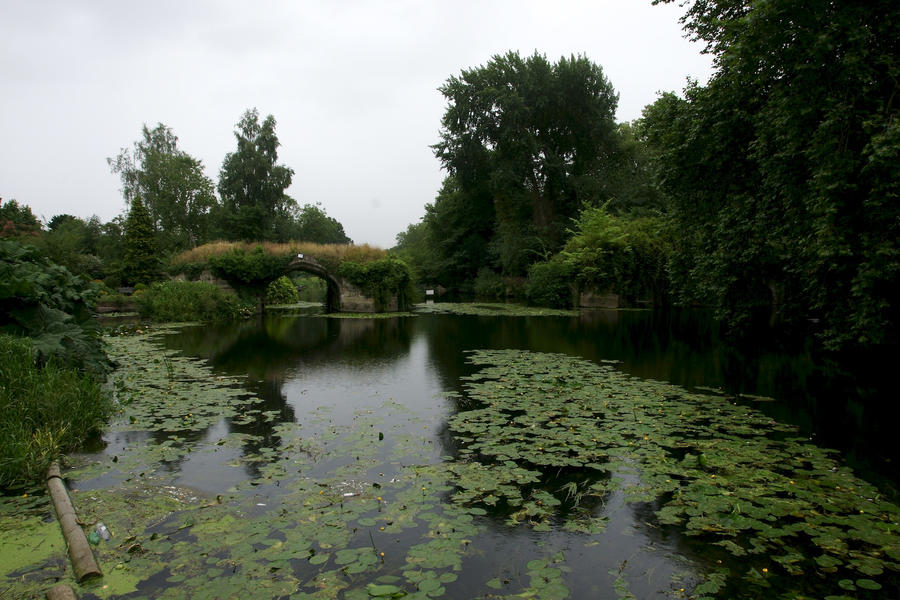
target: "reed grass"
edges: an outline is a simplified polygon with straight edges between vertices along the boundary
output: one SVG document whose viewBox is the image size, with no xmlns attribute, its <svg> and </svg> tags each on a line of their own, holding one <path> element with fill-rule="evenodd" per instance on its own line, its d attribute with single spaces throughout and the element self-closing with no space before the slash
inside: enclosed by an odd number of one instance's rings
<svg viewBox="0 0 900 600">
<path fill-rule="evenodd" d="M 175 256 L 171 261 L 175 265 L 206 263 L 212 257 L 221 256 L 235 250 L 242 250 L 248 253 L 260 245 L 267 253 L 279 256 L 294 255 L 300 253 L 315 259 L 324 264 L 336 265 L 346 261 L 350 261 L 358 263 L 366 263 L 387 258 L 387 253 L 384 249 L 366 244 L 361 245 L 343 244 L 319 244 L 308 242 L 291 242 L 285 243 L 263 242 L 236 242 L 216 241 L 199 246 Z"/>
<path fill-rule="evenodd" d="M 39 367 L 36 363 L 37 354 L 28 339 L 0 333 L 0 489 L 9 489 L 18 485 L 34 483 L 42 479 L 50 463 L 64 453 L 79 449 L 93 436 L 98 434 L 112 410 L 112 400 L 94 377 L 70 368 L 64 368 L 52 363 Z"/>
</svg>

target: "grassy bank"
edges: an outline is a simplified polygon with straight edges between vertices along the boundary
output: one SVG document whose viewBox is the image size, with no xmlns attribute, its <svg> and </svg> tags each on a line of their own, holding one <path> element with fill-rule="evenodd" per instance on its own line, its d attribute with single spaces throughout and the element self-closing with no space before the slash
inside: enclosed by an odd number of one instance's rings
<svg viewBox="0 0 900 600">
<path fill-rule="evenodd" d="M 71 368 L 62 368 L 53 363 L 38 367 L 36 363 L 37 354 L 28 339 L 0 334 L 0 490 L 40 480 L 49 464 L 62 453 L 79 448 L 92 436 L 97 434 L 112 410 L 111 400 L 96 379 Z"/>
</svg>

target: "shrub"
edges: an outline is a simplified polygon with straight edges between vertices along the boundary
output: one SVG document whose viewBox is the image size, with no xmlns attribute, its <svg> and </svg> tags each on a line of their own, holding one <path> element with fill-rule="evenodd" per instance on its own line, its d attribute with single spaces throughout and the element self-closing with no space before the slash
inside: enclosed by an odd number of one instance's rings
<svg viewBox="0 0 900 600">
<path fill-rule="evenodd" d="M 268 285 L 266 292 L 266 303 L 271 304 L 291 304 L 299 301 L 299 296 L 296 287 L 290 278 L 286 276 L 282 276 Z"/>
<path fill-rule="evenodd" d="M 483 298 L 491 298 L 504 299 L 512 297 L 517 298 L 521 298 L 524 294 L 525 278 L 519 277 L 502 276 L 489 268 L 484 267 L 479 270 L 473 285 L 473 290 L 476 297 Z"/>
<path fill-rule="evenodd" d="M 574 300 L 573 267 L 557 257 L 549 261 L 533 264 L 530 268 L 525 290 L 526 297 L 531 304 L 555 308 L 572 308 Z"/>
<path fill-rule="evenodd" d="M 630 218 L 617 216 L 608 212 L 605 207 L 585 209 L 575 222 L 576 228 L 560 255 L 561 260 L 569 265 L 580 289 L 595 288 L 601 290 L 611 289 L 629 301 L 649 299 L 659 302 L 666 300 L 669 283 L 669 263 L 673 245 L 665 220 L 659 217 Z"/>
<path fill-rule="evenodd" d="M 235 294 L 223 291 L 213 284 L 204 282 L 171 281 L 153 283 L 146 291 L 136 295 L 141 315 L 157 321 L 188 321 L 192 320 L 207 321 L 234 319 L 252 313 L 252 308 L 243 304 Z"/>
<path fill-rule="evenodd" d="M 0 333 L 0 488 L 39 481 L 44 475 L 49 464 L 62 453 L 77 450 L 93 436 L 97 434 L 112 411 L 111 399 L 94 377 L 71 368 L 60 367 L 53 359 L 42 367 L 38 366 L 38 352 L 29 339 Z"/>
<path fill-rule="evenodd" d="M 40 363 L 54 360 L 61 364 L 98 373 L 108 371 L 109 365 L 99 335 L 99 330 L 92 316 L 100 287 L 83 278 L 74 276 L 67 269 L 48 260 L 36 248 L 8 241 L 0 241 L 0 332 L 30 337 Z"/>
<path fill-rule="evenodd" d="M 478 272 L 474 282 L 474 291 L 477 296 L 483 298 L 503 298 L 506 294 L 506 285 L 502 276 L 489 268 L 483 266 Z"/>
</svg>

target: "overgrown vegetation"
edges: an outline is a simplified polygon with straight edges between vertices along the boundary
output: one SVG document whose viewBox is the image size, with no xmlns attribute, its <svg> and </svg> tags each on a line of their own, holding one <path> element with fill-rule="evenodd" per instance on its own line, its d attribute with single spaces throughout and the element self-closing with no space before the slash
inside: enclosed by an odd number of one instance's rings
<svg viewBox="0 0 900 600">
<path fill-rule="evenodd" d="M 528 300 L 540 305 L 563 307 L 570 307 L 578 291 L 615 292 L 628 304 L 644 301 L 660 305 L 667 301 L 669 282 L 669 264 L 672 247 L 666 222 L 662 218 L 649 216 L 628 218 L 614 215 L 605 207 L 585 209 L 574 223 L 571 236 L 560 253 L 549 261 L 536 263 L 530 268 L 527 289 Z"/>
<path fill-rule="evenodd" d="M 365 263 L 350 261 L 341 262 L 337 272 L 348 281 L 359 288 L 367 295 L 373 297 L 379 309 L 385 309 L 393 297 L 397 298 L 398 310 L 405 310 L 413 302 L 415 294 L 409 270 L 405 263 L 397 259 L 387 258 Z"/>
<path fill-rule="evenodd" d="M 97 373 L 105 373 L 109 366 L 99 335 L 99 330 L 93 318 L 93 310 L 99 291 L 98 286 L 71 274 L 67 269 L 48 260 L 36 248 L 10 241 L 0 240 L 0 332 L 30 337 L 39 362 L 43 364 L 53 360 L 58 364 Z"/>
<path fill-rule="evenodd" d="M 320 244 L 308 242 L 289 242 L 285 243 L 267 242 L 262 243 L 217 241 L 202 245 L 175 256 L 172 260 L 173 269 L 179 273 L 193 265 L 203 267 L 216 258 L 224 256 L 230 253 L 241 252 L 247 253 L 254 251 L 257 247 L 261 248 L 268 254 L 285 258 L 288 262 L 299 253 L 312 257 L 328 269 L 336 269 L 341 262 L 348 261 L 363 263 L 387 258 L 387 251 L 367 244 L 358 245 L 336 244 Z"/>
<path fill-rule="evenodd" d="M 135 294 L 141 316 L 161 322 L 206 321 L 228 320 L 247 316 L 253 312 L 253 303 L 242 302 L 234 293 L 222 291 L 213 283 L 171 280 L 151 284 L 148 288 Z"/>
<path fill-rule="evenodd" d="M 713 304 L 726 322 L 737 328 L 749 324 L 753 309 L 775 306 L 784 318 L 796 320 L 821 318 L 823 338 L 830 347 L 895 343 L 900 341 L 900 179 L 900 64 L 897 60 L 897 27 L 900 5 L 892 2 L 853 3 L 818 0 L 802 5 L 785 0 L 756 3 L 722 0 L 715 2 L 686 2 L 685 29 L 715 57 L 716 72 L 707 85 L 689 84 L 683 98 L 667 93 L 646 109 L 639 128 L 650 148 L 658 180 L 667 197 L 678 240 L 673 271 L 673 285 L 680 301 Z"/>
<path fill-rule="evenodd" d="M 530 267 L 525 292 L 529 303 L 539 306 L 543 306 L 555 308 L 571 308 L 576 302 L 577 290 L 573 280 L 573 270 L 570 264 L 558 257 L 548 261 L 536 263 Z"/>
<path fill-rule="evenodd" d="M 88 440 L 99 433 L 112 409 L 111 399 L 94 377 L 70 367 L 60 366 L 55 359 L 43 360 L 31 340 L 0 333 L 0 489 L 41 481 L 50 463 L 62 453 L 78 449 Z"/>
<path fill-rule="evenodd" d="M 281 276 L 269 284 L 266 289 L 266 298 L 265 300 L 267 304 L 289 304 L 298 302 L 300 300 L 297 288 L 289 277 L 285 276 Z"/>
</svg>

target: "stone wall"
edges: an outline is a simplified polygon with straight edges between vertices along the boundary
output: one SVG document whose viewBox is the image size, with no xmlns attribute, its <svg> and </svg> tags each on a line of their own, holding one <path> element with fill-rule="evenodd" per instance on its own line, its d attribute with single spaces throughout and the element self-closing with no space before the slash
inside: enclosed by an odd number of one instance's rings
<svg viewBox="0 0 900 600">
<path fill-rule="evenodd" d="M 578 299 L 579 303 L 579 307 L 590 308 L 620 308 L 620 295 L 613 293 L 611 289 L 602 292 L 595 289 L 589 289 L 581 292 Z"/>
</svg>

